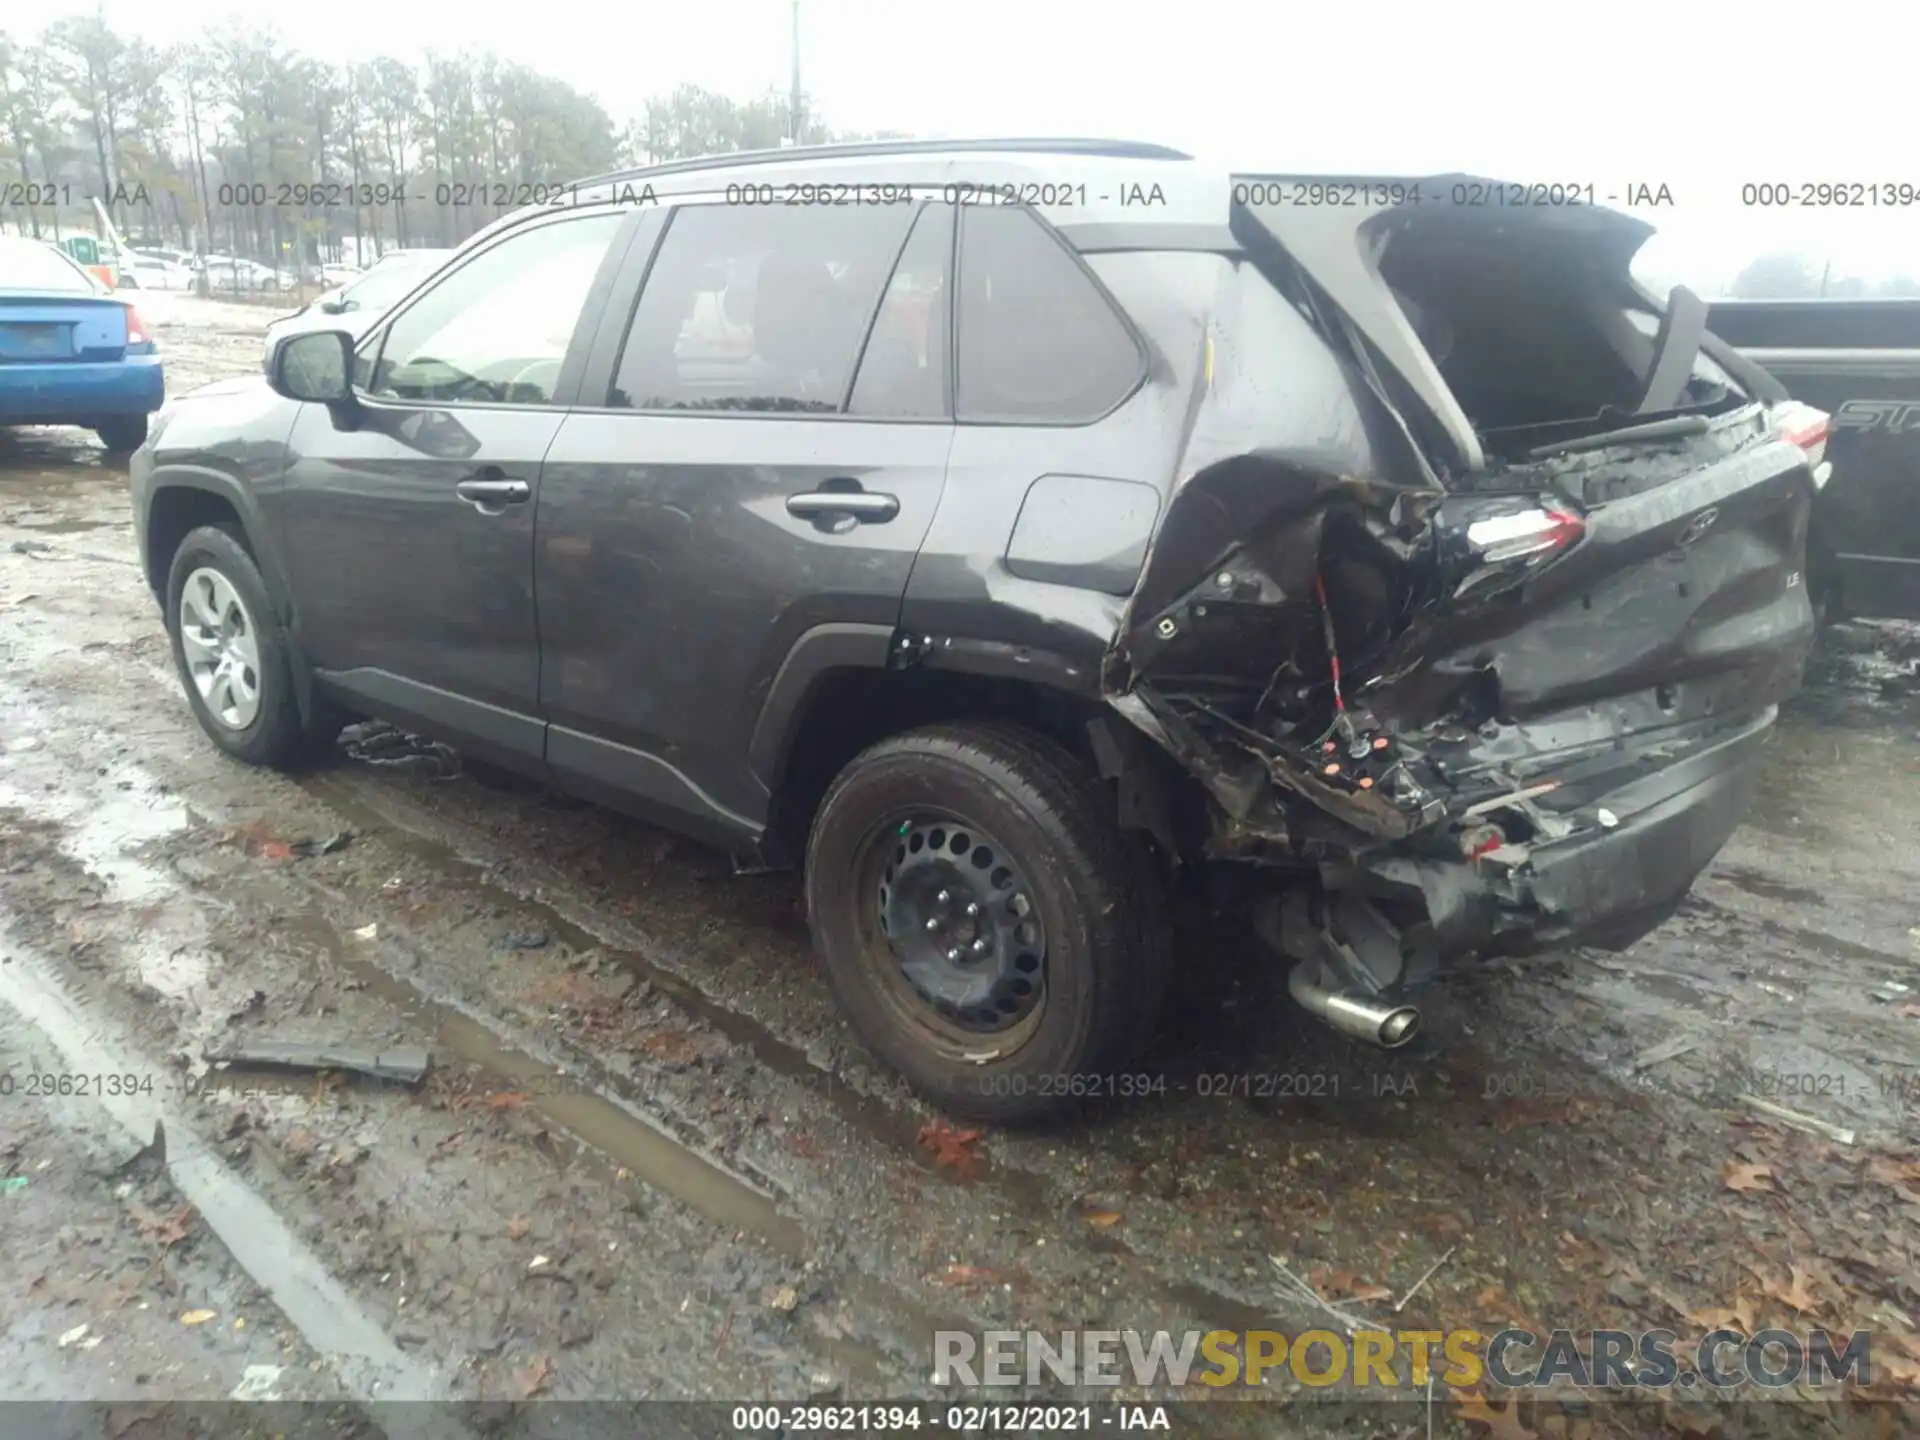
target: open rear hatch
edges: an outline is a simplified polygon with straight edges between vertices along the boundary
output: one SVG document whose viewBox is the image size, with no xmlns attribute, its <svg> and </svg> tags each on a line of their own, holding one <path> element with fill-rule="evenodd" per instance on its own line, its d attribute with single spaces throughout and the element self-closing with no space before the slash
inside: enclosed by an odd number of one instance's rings
<svg viewBox="0 0 1920 1440">
<path fill-rule="evenodd" d="M 1220 804 L 1210 843 L 1216 854 L 1316 867 L 1330 886 L 1419 901 L 1445 949 L 1531 949 L 1572 940 L 1625 945 L 1663 918 L 1738 821 L 1776 704 L 1796 688 L 1814 627 L 1802 573 L 1812 484 L 1808 454 L 1783 433 L 1779 384 L 1704 332 L 1704 305 L 1682 290 L 1663 305 L 1632 282 L 1627 266 L 1652 230 L 1629 216 L 1588 206 L 1505 207 L 1470 203 L 1487 181 L 1365 181 L 1362 191 L 1414 187 L 1420 202 L 1376 207 L 1237 205 L 1234 226 L 1255 265 L 1333 347 L 1359 406 L 1402 443 L 1363 476 L 1277 441 L 1217 454 L 1196 442 L 1107 671 L 1111 701 L 1198 777 Z M 1259 417 L 1209 415 L 1260 391 L 1212 374 L 1193 435 L 1259 438 Z M 1230 367 L 1291 364 L 1228 335 L 1217 348 Z M 1285 193 L 1272 177 L 1246 177 L 1243 192 Z"/>
</svg>

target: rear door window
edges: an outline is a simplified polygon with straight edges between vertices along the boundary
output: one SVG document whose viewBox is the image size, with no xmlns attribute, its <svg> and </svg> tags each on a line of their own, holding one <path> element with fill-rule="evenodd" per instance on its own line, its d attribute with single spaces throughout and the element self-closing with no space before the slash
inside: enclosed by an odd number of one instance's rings
<svg viewBox="0 0 1920 1440">
<path fill-rule="evenodd" d="M 676 210 L 652 264 L 628 331 L 608 402 L 609 408 L 684 411 L 836 413 L 844 411 L 860 350 L 914 213 L 910 206 L 860 207 L 689 205 Z"/>
<path fill-rule="evenodd" d="M 929 205 L 922 211 L 893 272 L 862 356 L 849 407 L 852 414 L 874 419 L 945 419 L 949 412 L 948 388 L 953 208 L 945 205 Z"/>
<path fill-rule="evenodd" d="M 1136 388 L 1143 375 L 1143 358 L 1134 334 L 1081 263 L 1039 219 L 1020 206 L 979 206 L 963 208 L 958 273 L 956 418 L 965 423 L 1085 424 L 1107 414 Z"/>
</svg>

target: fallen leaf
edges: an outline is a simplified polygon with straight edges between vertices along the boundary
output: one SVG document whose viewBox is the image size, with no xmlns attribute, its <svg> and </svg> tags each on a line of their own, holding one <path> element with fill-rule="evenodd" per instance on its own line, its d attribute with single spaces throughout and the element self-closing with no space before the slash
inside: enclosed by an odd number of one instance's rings
<svg viewBox="0 0 1920 1440">
<path fill-rule="evenodd" d="M 930 1278 L 936 1283 L 961 1288 L 998 1283 L 1000 1277 L 998 1272 L 986 1268 L 950 1262 Z"/>
<path fill-rule="evenodd" d="M 184 1204 L 164 1217 L 142 1212 L 136 1216 L 137 1226 L 143 1234 L 169 1248 L 184 1241 L 191 1232 L 195 1213 L 192 1206 Z"/>
<path fill-rule="evenodd" d="M 1086 1223 L 1097 1228 L 1110 1228 L 1120 1223 L 1124 1217 L 1121 1212 L 1109 1210 L 1095 1210 L 1086 1213 L 1082 1216 Z"/>
<path fill-rule="evenodd" d="M 158 1408 L 122 1406 L 111 1409 L 106 1418 L 106 1427 L 109 1440 L 121 1440 L 131 1434 L 137 1437 L 145 1435 L 148 1422 L 159 1422 L 162 1418 L 162 1413 Z"/>
<path fill-rule="evenodd" d="M 665 1030 L 648 1035 L 640 1043 L 640 1048 L 650 1057 L 671 1063 L 687 1063 L 698 1054 L 699 1047 L 693 1036 L 684 1030 Z"/>
<path fill-rule="evenodd" d="M 1900 1160 L 1876 1155 L 1869 1160 L 1867 1170 L 1870 1177 L 1880 1183 L 1903 1188 L 1920 1188 L 1920 1163 L 1910 1159 Z"/>
<path fill-rule="evenodd" d="M 1538 1440 L 1535 1432 L 1519 1420 L 1519 1401 L 1512 1401 L 1502 1408 L 1493 1407 L 1480 1392 L 1466 1392 L 1449 1389 L 1456 1415 L 1469 1423 L 1485 1427 L 1484 1433 L 1491 1440 Z"/>
<path fill-rule="evenodd" d="M 1722 1177 L 1726 1188 L 1742 1193 L 1771 1191 L 1775 1189 L 1772 1170 L 1768 1165 L 1739 1163 L 1729 1160 L 1723 1168 Z"/>
<path fill-rule="evenodd" d="M 1904 1018 L 1920 1018 L 1920 1003 L 1907 1002 L 1894 1007 L 1894 1013 Z"/>
<path fill-rule="evenodd" d="M 1750 1302 L 1745 1302 L 1744 1308 L 1738 1309 L 1726 1307 L 1686 1311 L 1685 1317 L 1703 1336 L 1719 1330 L 1732 1330 L 1744 1335 L 1752 1336 L 1753 1330 L 1753 1319 Z"/>
<path fill-rule="evenodd" d="M 791 1286 L 781 1286 L 771 1292 L 766 1301 L 771 1309 L 785 1313 L 791 1312 L 797 1307 L 798 1299 L 796 1290 Z"/>
<path fill-rule="evenodd" d="M 510 1220 L 506 1232 L 509 1239 L 517 1241 L 526 1237 L 531 1227 L 530 1220 L 524 1216 L 516 1216 Z"/>
<path fill-rule="evenodd" d="M 1810 1286 L 1824 1277 L 1813 1267 L 1794 1263 L 1790 1268 L 1789 1283 L 1783 1290 L 1774 1291 L 1774 1297 L 1796 1311 L 1807 1312 L 1816 1308 L 1820 1302 Z"/>
<path fill-rule="evenodd" d="M 211 1309 L 195 1309 L 183 1313 L 180 1317 L 180 1322 L 184 1325 L 197 1325 L 205 1323 L 216 1318 L 217 1312 Z"/>
<path fill-rule="evenodd" d="M 933 1121 L 922 1127 L 918 1134 L 918 1144 L 933 1154 L 936 1166 L 952 1169 L 961 1174 L 970 1176 L 975 1173 L 980 1160 L 973 1148 L 982 1136 L 979 1129 L 959 1129 L 940 1121 Z"/>
<path fill-rule="evenodd" d="M 525 1366 L 517 1367 L 509 1372 L 507 1380 L 509 1390 L 519 1399 L 528 1399 L 546 1389 L 552 1377 L 554 1369 L 553 1363 L 549 1357 L 541 1355 Z"/>
</svg>

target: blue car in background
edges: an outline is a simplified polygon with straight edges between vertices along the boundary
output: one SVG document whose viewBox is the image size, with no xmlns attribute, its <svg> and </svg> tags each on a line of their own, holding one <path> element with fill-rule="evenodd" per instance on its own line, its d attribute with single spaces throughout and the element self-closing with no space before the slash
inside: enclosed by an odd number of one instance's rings
<svg viewBox="0 0 1920 1440">
<path fill-rule="evenodd" d="M 147 435 L 148 417 L 164 404 L 163 368 L 153 336 L 136 310 L 58 248 L 37 240 L 0 234 L 0 425 L 72 425 L 94 430 L 110 453 L 128 453 L 138 448 Z"/>
</svg>

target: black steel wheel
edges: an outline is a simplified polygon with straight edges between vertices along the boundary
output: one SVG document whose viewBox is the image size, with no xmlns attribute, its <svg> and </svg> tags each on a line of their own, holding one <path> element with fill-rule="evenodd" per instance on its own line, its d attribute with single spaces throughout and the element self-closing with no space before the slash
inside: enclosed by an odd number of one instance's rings
<svg viewBox="0 0 1920 1440">
<path fill-rule="evenodd" d="M 1014 727 L 976 724 L 935 727 L 889 738 L 856 757 L 833 783 L 815 820 L 806 858 L 809 917 L 835 994 L 863 1042 L 933 1102 L 956 1114 L 1005 1121 L 1040 1118 L 1087 1096 L 1112 1092 L 1101 1078 L 1133 1056 L 1149 1035 L 1165 991 L 1170 946 L 1158 882 L 1116 826 L 1111 797 L 1091 770 L 1050 740 Z"/>
</svg>

